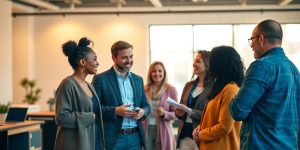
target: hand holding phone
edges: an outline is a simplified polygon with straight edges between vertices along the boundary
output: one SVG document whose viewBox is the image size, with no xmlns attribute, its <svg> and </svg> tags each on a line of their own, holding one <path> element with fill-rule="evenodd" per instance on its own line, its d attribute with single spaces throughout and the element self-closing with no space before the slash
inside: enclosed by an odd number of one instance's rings
<svg viewBox="0 0 300 150">
<path fill-rule="evenodd" d="M 140 110 L 140 108 L 139 107 L 135 107 L 133 110 L 138 114 Z"/>
<path fill-rule="evenodd" d="M 142 108 L 138 107 L 136 107 L 130 111 L 133 111 L 137 114 L 132 115 L 132 118 L 135 120 L 141 119 L 144 115 L 144 111 L 145 112 Z"/>
</svg>

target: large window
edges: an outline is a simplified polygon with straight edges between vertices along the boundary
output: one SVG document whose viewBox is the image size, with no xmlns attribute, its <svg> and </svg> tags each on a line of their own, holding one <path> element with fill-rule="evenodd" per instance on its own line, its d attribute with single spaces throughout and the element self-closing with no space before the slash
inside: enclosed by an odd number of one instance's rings
<svg viewBox="0 0 300 150">
<path fill-rule="evenodd" d="M 219 45 L 227 45 L 232 46 L 233 42 L 233 34 L 232 36 L 233 31 L 231 30 L 233 30 L 231 25 L 195 25 L 193 29 L 194 29 L 194 39 L 193 37 L 194 45 L 194 49 L 195 51 L 200 50 L 210 50 L 216 46 Z"/>
<path fill-rule="evenodd" d="M 283 47 L 285 51 L 286 54 L 293 63 L 297 66 L 298 70 L 300 70 L 300 59 L 299 61 L 300 55 L 300 37 L 299 39 L 300 31 L 300 24 L 287 24 L 283 26 L 282 25 L 283 31 Z"/>
<path fill-rule="evenodd" d="M 176 87 L 177 90 L 180 94 L 185 82 L 189 80 L 192 76 L 193 42 L 193 26 L 189 25 L 177 25 L 173 26 L 150 26 L 150 59 L 151 63 L 155 61 L 159 61 L 163 62 L 166 68 L 169 83 Z"/>
<path fill-rule="evenodd" d="M 198 50 L 211 50 L 213 47 L 223 45 L 233 46 L 241 56 L 247 69 L 249 67 L 250 63 L 254 61 L 252 50 L 247 40 L 250 37 L 255 26 L 254 24 L 245 24 L 235 25 L 230 24 L 226 25 L 150 25 L 150 64 L 155 61 L 161 61 L 165 64 L 167 71 L 169 83 L 175 86 L 180 96 L 181 96 L 182 90 L 186 82 L 191 80 L 193 67 L 192 67 L 194 56 Z M 300 56 L 300 38 L 297 37 L 300 35 L 300 24 L 284 24 L 282 26 L 284 35 L 283 42 L 283 47 L 287 56 L 295 63 L 299 70 L 300 66 Z"/>
<path fill-rule="evenodd" d="M 234 37 L 234 43 L 233 45 L 234 47 L 238 52 L 242 58 L 245 66 L 247 68 L 249 67 L 250 63 L 254 61 L 254 58 L 252 50 L 249 44 L 247 39 L 248 39 L 252 36 L 252 32 L 256 25 L 234 25 L 234 33 L 233 31 Z"/>
</svg>

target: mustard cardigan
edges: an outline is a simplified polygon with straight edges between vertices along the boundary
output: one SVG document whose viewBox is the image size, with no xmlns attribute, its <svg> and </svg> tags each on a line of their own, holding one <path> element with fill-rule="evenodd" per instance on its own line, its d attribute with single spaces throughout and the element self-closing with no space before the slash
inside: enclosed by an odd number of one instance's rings
<svg viewBox="0 0 300 150">
<path fill-rule="evenodd" d="M 231 116 L 229 110 L 229 105 L 231 101 L 238 92 L 239 88 L 236 83 L 228 83 L 214 99 L 210 100 L 203 115 L 203 118 L 201 122 L 200 133 L 200 144 L 199 148 L 202 150 L 219 150 L 217 149 L 224 150 L 240 150 L 240 135 L 241 121 L 235 121 Z"/>
</svg>

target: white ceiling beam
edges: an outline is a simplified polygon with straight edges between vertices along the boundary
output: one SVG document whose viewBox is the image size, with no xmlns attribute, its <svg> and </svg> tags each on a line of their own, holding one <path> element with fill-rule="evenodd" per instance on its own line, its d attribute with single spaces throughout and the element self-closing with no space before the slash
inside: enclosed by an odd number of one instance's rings
<svg viewBox="0 0 300 150">
<path fill-rule="evenodd" d="M 279 0 L 278 3 L 279 6 L 285 6 L 292 2 L 294 0 Z"/>
<path fill-rule="evenodd" d="M 159 8 L 163 7 L 163 6 L 160 0 L 149 0 L 155 7 Z"/>
<path fill-rule="evenodd" d="M 13 12 L 35 12 L 33 11 L 37 10 L 32 7 L 22 4 L 14 2 L 12 4 L 12 8 Z"/>
<path fill-rule="evenodd" d="M 33 5 L 43 8 L 48 9 L 46 10 L 51 10 L 56 11 L 60 9 L 60 7 L 56 5 L 43 1 L 39 0 L 20 0 L 20 1 Z"/>
<path fill-rule="evenodd" d="M 82 8 L 78 8 L 74 10 L 70 10 L 69 8 L 62 8 L 58 11 L 61 12 L 112 12 L 121 11 L 136 12 L 136 11 L 141 12 L 148 11 L 146 12 L 153 11 L 153 12 L 160 11 L 195 11 L 200 10 L 204 11 L 217 10 L 246 10 L 250 9 L 255 10 L 261 10 L 261 11 L 270 9 L 275 10 L 295 9 L 300 9 L 300 5 L 289 5 L 285 6 L 271 5 L 247 5 L 244 7 L 242 7 L 234 5 L 230 6 L 226 5 L 227 6 L 197 6 L 183 7 L 177 6 L 179 7 L 166 7 L 166 6 L 161 8 L 147 7 L 124 7 L 120 10 L 117 8 L 106 8 L 98 7 Z M 46 11 L 45 11 L 43 12 L 48 12 Z"/>
<path fill-rule="evenodd" d="M 107 13 L 119 13 L 126 12 L 131 13 L 129 12 L 138 13 L 149 12 L 147 13 L 154 12 L 152 13 L 161 12 L 169 12 L 171 13 L 175 11 L 176 12 L 187 12 L 200 11 L 198 12 L 204 11 L 208 11 L 206 12 L 213 11 L 244 11 L 242 10 L 249 11 L 254 11 L 261 12 L 270 10 L 274 11 L 278 10 L 279 11 L 289 10 L 293 9 L 296 11 L 300 9 L 300 5 L 296 5 L 295 4 L 291 5 L 284 6 L 274 5 L 247 5 L 243 7 L 238 6 L 234 5 L 230 6 L 201 6 L 181 7 L 164 7 L 160 8 L 148 7 L 128 7 L 120 9 L 118 8 L 104 8 L 100 7 L 84 8 L 77 8 L 72 10 L 69 8 L 62 8 L 54 13 L 102 13 L 100 12 Z M 43 11 L 36 12 L 36 14 L 51 13 L 54 11 L 45 10 Z"/>
</svg>

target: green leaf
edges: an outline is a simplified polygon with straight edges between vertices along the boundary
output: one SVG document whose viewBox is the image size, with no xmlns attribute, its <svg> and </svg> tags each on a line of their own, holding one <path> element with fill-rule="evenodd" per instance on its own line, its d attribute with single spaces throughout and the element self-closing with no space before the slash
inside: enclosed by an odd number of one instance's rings
<svg viewBox="0 0 300 150">
<path fill-rule="evenodd" d="M 11 103 L 9 102 L 5 104 L 0 104 L 0 113 L 3 113 L 1 114 L 6 113 L 7 113 Z"/>
<path fill-rule="evenodd" d="M 24 78 L 20 83 L 21 86 L 25 88 L 26 93 L 25 95 L 25 99 L 23 101 L 24 103 L 33 104 L 38 101 L 40 97 L 39 98 L 39 94 L 40 94 L 42 90 L 41 89 L 36 87 L 36 83 L 35 80 L 30 80 L 26 78 Z"/>
</svg>

